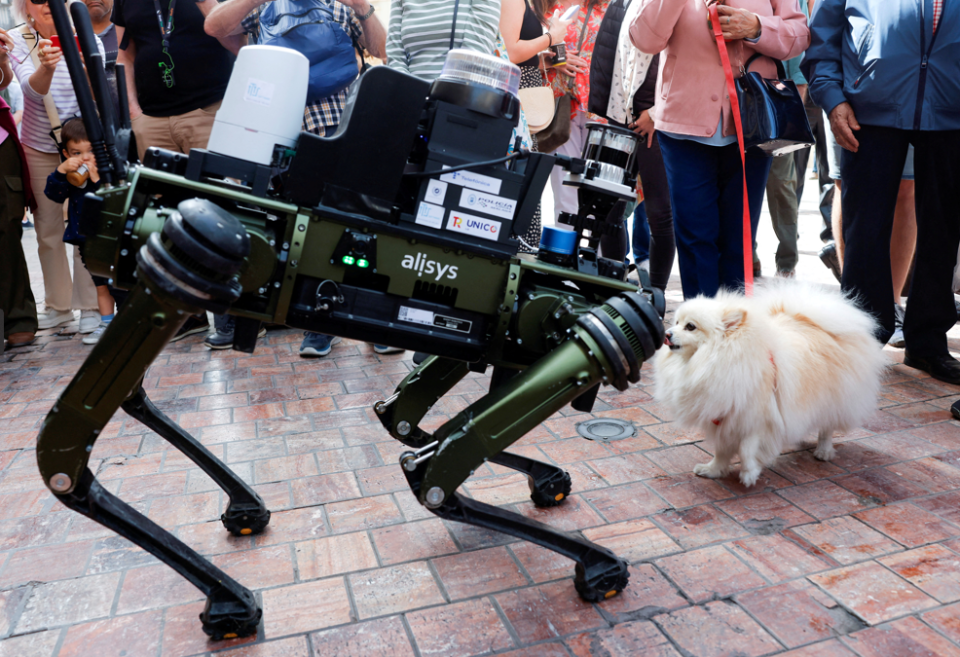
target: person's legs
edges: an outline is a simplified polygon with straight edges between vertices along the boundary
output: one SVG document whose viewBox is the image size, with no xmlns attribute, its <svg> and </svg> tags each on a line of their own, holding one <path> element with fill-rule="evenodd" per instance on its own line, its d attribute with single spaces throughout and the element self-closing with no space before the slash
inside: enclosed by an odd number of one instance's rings
<svg viewBox="0 0 960 657">
<path fill-rule="evenodd" d="M 642 262 L 650 260 L 650 236 L 648 222 L 645 207 L 645 201 L 637 204 L 633 213 L 632 238 L 632 249 L 634 262 L 639 266 Z"/>
<path fill-rule="evenodd" d="M 23 231 L 22 217 L 25 204 L 25 195 L 23 191 L 14 189 L 6 182 L 0 182 L 0 309 L 2 313 L 2 328 L 3 337 L 19 334 L 35 334 L 38 329 L 36 303 L 31 289 L 28 269 L 21 242 Z M 22 165 L 13 140 L 7 139 L 0 146 L 0 181 L 18 181 L 22 175 Z M 28 335 L 23 335 L 24 342 L 30 339 Z"/>
<path fill-rule="evenodd" d="M 576 214 L 579 208 L 578 193 L 575 187 L 562 185 L 562 180 L 567 173 L 559 167 L 554 167 L 551 173 L 551 186 L 554 197 L 554 219 L 557 223 L 561 211 Z M 584 112 L 578 112 L 571 121 L 570 137 L 568 141 L 556 149 L 555 154 L 576 157 L 580 157 L 586 132 L 585 127 L 586 120 Z"/>
<path fill-rule="evenodd" d="M 606 224 L 619 224 L 618 229 L 611 234 L 602 236 L 600 242 L 600 255 L 606 258 L 621 262 L 625 260 L 629 252 L 630 246 L 625 217 L 625 210 L 627 202 L 619 199 L 614 205 L 606 219 Z"/>
<path fill-rule="evenodd" d="M 675 139 L 660 133 L 659 137 L 669 188 L 684 297 L 688 299 L 699 295 L 714 296 L 720 287 L 720 221 L 719 198 L 720 152 L 724 148 L 704 145 L 690 140 Z"/>
<path fill-rule="evenodd" d="M 719 211 L 720 233 L 720 280 L 722 285 L 729 289 L 738 289 L 744 285 L 743 222 L 743 169 L 737 145 L 733 144 L 722 148 L 719 179 L 720 183 Z M 771 158 L 747 154 L 746 160 L 746 178 L 752 235 L 756 235 L 767 180 L 770 168 Z"/>
<path fill-rule="evenodd" d="M 810 147 L 799 149 L 788 155 L 794 161 L 796 190 L 796 197 L 798 206 L 801 201 L 803 192 L 805 185 L 806 173 L 812 149 Z"/>
<path fill-rule="evenodd" d="M 71 311 L 72 280 L 65 246 L 63 242 L 64 224 L 63 203 L 54 203 L 43 194 L 47 178 L 59 165 L 60 159 L 57 154 L 40 152 L 28 147 L 24 147 L 30 173 L 31 186 L 35 193 L 38 207 L 34 214 L 34 219 L 38 248 L 38 254 L 43 275 L 45 303 L 48 310 Z"/>
<path fill-rule="evenodd" d="M 78 248 L 74 245 L 73 250 L 73 279 L 71 307 L 83 311 L 91 311 L 97 309 L 98 305 L 98 293 L 96 287 L 92 278 L 82 261 Z"/>
<path fill-rule="evenodd" d="M 637 169 L 642 182 L 645 199 L 644 203 L 650 234 L 650 276 L 652 285 L 660 289 L 665 289 L 668 283 L 674 260 L 676 249 L 670 191 L 658 136 L 655 132 L 650 149 L 641 143 L 637 153 Z"/>
<path fill-rule="evenodd" d="M 856 136 L 859 142 L 858 153 L 843 150 L 841 162 L 844 255 L 841 288 L 855 296 L 866 311 L 872 313 L 879 321 L 878 338 L 884 345 L 893 334 L 895 321 L 893 298 L 892 275 L 890 264 L 890 241 L 897 196 L 910 136 L 909 132 L 888 128 L 862 125 Z"/>
<path fill-rule="evenodd" d="M 799 200 L 796 193 L 797 179 L 797 171 L 794 158 L 790 155 L 771 158 L 770 171 L 766 186 L 767 201 L 774 231 L 778 239 L 778 247 L 776 253 L 776 264 L 778 273 L 788 273 L 793 272 L 798 261 L 798 240 L 797 221 Z"/>
<path fill-rule="evenodd" d="M 194 148 L 206 148 L 216 115 L 221 103 L 217 102 L 209 106 L 197 109 L 182 115 L 170 117 L 171 132 L 180 152 L 187 153 Z"/>
<path fill-rule="evenodd" d="M 913 180 L 901 179 L 893 221 L 890 250 L 894 303 L 900 303 L 900 296 L 906 282 L 913 260 L 917 238 L 917 230 L 915 184 Z"/>
<path fill-rule="evenodd" d="M 960 186 L 956 185 L 960 177 L 960 131 L 932 131 L 914 133 L 916 182 L 917 252 L 913 283 L 904 321 L 904 335 L 908 355 L 917 358 L 928 358 L 948 355 L 946 332 L 958 321 L 952 290 L 953 271 L 960 242 Z"/>
<path fill-rule="evenodd" d="M 835 241 L 837 258 L 842 272 L 844 260 L 844 251 L 845 249 L 842 216 L 842 181 L 838 179 L 834 182 L 835 188 L 832 196 L 831 219 L 831 231 Z"/>
<path fill-rule="evenodd" d="M 138 156 L 142 162 L 148 147 L 156 147 L 179 152 L 179 147 L 172 134 L 171 121 L 169 117 L 154 117 L 143 114 L 132 121 L 132 127 L 137 143 Z"/>
</svg>

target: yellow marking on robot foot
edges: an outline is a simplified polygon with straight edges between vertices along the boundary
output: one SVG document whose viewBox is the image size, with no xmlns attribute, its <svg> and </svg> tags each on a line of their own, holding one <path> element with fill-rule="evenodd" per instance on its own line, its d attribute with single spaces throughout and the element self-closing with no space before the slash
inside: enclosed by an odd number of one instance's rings
<svg viewBox="0 0 960 657">
<path fill-rule="evenodd" d="M 608 599 L 616 595 L 617 595 L 618 591 L 614 590 L 611 590 L 606 593 L 604 597 L 606 598 L 604 599 Z"/>
<path fill-rule="evenodd" d="M 233 639 L 238 637 L 237 633 L 226 633 L 228 634 L 224 634 L 224 639 Z"/>
<path fill-rule="evenodd" d="M 239 532 L 243 535 L 248 535 L 252 533 L 252 529 L 250 528 L 242 528 Z"/>
<path fill-rule="evenodd" d="M 560 501 L 564 498 L 564 494 L 562 493 L 558 493 L 555 497 L 555 501 Z"/>
</svg>

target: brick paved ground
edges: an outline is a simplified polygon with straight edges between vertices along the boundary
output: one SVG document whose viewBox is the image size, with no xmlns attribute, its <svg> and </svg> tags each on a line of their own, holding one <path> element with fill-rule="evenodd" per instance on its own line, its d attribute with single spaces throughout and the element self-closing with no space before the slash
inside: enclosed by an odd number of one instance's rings
<svg viewBox="0 0 960 657">
<path fill-rule="evenodd" d="M 571 562 L 530 544 L 434 518 L 409 493 L 396 461 L 402 447 L 387 436 L 369 410 L 412 368 L 409 356 L 377 356 L 364 344 L 345 340 L 328 359 L 309 361 L 298 358 L 299 332 L 272 331 L 253 355 L 206 351 L 195 336 L 166 349 L 145 381 L 151 397 L 257 488 L 275 514 L 265 535 L 231 539 L 218 521 L 225 497 L 201 472 L 139 423 L 119 413 L 94 449 L 92 466 L 104 484 L 259 594 L 265 615 L 257 638 L 208 644 L 196 618 L 203 605 L 200 593 L 144 552 L 56 503 L 36 474 L 33 448 L 39 423 L 88 351 L 69 329 L 44 337 L 33 348 L 0 355 L 0 638 L 0 656 L 170 657 L 214 654 L 235 657 L 375 655 L 465 656 L 489 653 L 531 656 L 627 655 L 721 657 L 787 654 L 793 657 L 881 657 L 960 656 L 960 427 L 947 410 L 960 391 L 897 363 L 889 372 L 876 415 L 866 427 L 840 439 L 837 458 L 829 465 L 813 460 L 809 447 L 783 456 L 754 489 L 745 490 L 731 477 L 716 482 L 693 477 L 691 467 L 709 459 L 709 444 L 675 428 L 643 383 L 625 393 L 603 390 L 593 415 L 631 419 L 640 429 L 637 437 L 607 445 L 576 438 L 575 425 L 589 416 L 567 409 L 521 440 L 516 451 L 564 466 L 573 476 L 574 493 L 561 508 L 539 511 L 529 502 L 523 477 L 486 465 L 464 486 L 468 495 L 588 536 L 631 561 L 631 583 L 623 595 L 597 606 L 580 602 L 573 589 Z M 435 427 L 484 393 L 485 379 L 473 374 L 436 406 L 425 425 Z M 824 270 L 809 254 L 801 262 L 812 277 L 824 277 Z"/>
</svg>

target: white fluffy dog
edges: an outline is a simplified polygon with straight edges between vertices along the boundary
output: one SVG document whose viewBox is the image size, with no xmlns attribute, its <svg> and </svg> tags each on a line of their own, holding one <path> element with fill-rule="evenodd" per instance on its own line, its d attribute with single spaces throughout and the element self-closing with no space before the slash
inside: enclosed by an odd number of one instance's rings
<svg viewBox="0 0 960 657">
<path fill-rule="evenodd" d="M 654 359 L 655 397 L 667 406 L 682 426 L 701 428 L 716 447 L 713 461 L 695 466 L 694 473 L 711 479 L 727 475 L 733 457 L 739 453 L 741 463 L 740 480 L 745 486 L 753 486 L 764 467 L 770 467 L 784 448 L 800 442 L 812 432 L 819 432 L 815 457 L 827 461 L 836 454 L 832 444 L 833 432 L 854 429 L 874 413 L 883 371 L 888 361 L 873 334 L 876 322 L 838 291 L 783 279 L 758 285 L 752 298 L 723 291 L 714 298 L 699 297 L 681 304 L 663 345 Z"/>
</svg>

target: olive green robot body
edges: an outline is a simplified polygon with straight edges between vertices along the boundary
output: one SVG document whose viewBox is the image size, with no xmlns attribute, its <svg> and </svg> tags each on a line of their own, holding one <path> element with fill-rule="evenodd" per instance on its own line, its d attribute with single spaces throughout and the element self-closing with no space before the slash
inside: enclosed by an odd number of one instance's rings
<svg viewBox="0 0 960 657">
<path fill-rule="evenodd" d="M 141 385 L 151 365 L 190 315 L 207 311 L 237 316 L 235 348 L 252 352 L 260 323 L 268 322 L 431 353 L 374 411 L 389 434 L 409 447 L 399 464 L 419 501 L 438 516 L 507 533 L 566 555 L 576 562 L 575 587 L 583 599 L 597 602 L 622 590 L 627 582 L 627 564 L 607 549 L 512 512 L 461 497 L 456 490 L 486 460 L 527 475 L 533 502 L 542 507 L 561 505 L 572 487 L 563 469 L 504 451 L 523 435 L 569 403 L 588 411 L 601 384 L 626 389 L 663 339 L 663 326 L 653 306 L 625 278 L 622 265 L 596 258 L 595 250 L 605 217 L 615 201 L 603 191 L 610 188 L 626 199 L 633 190 L 600 179 L 601 165 L 584 170 L 584 160 L 565 162 L 584 181 L 580 201 L 587 214 L 567 217 L 582 238 L 585 225 L 591 228 L 590 246 L 560 263 L 516 253 L 516 242 L 502 233 L 494 242 L 471 240 L 417 225 L 410 213 L 425 193 L 419 177 L 466 169 L 501 180 L 518 205 L 515 228 L 531 218 L 555 158 L 541 154 L 524 154 L 525 164 L 469 159 L 470 144 L 455 143 L 458 134 L 490 134 L 473 152 L 497 153 L 496 143 L 508 136 L 520 106 L 513 95 L 458 82 L 436 83 L 424 109 L 425 83 L 394 71 L 374 69 L 361 78 L 338 133 L 328 140 L 303 134 L 286 181 L 305 202 L 286 202 L 292 194 L 269 196 L 227 181 L 233 174 L 206 175 L 206 162 L 244 172 L 245 163 L 202 151 L 191 152 L 184 173 L 182 156 L 152 149 L 150 166 L 111 166 L 112 128 L 100 140 L 94 110 L 83 113 L 106 183 L 96 195 L 88 195 L 82 224 L 89 270 L 132 292 L 43 423 L 36 448 L 40 475 L 62 503 L 134 542 L 180 573 L 208 596 L 201 626 L 214 640 L 255 633 L 262 615 L 256 597 L 189 547 L 101 487 L 87 466 L 97 437 L 119 408 L 139 420 L 192 460 L 226 492 L 230 502 L 220 520 L 233 535 L 253 535 L 265 529 L 271 516 L 261 498 L 193 437 L 153 406 Z M 351 182 L 356 161 L 332 161 L 350 151 L 351 117 L 397 143 L 415 141 L 410 155 L 385 153 L 373 181 Z M 418 425 L 430 408 L 470 372 L 483 372 L 493 366 L 489 392 L 431 434 Z M 73 40 L 65 44 L 65 56 L 80 100 L 90 93 Z M 50 0 L 54 23 L 68 29 L 62 0 Z M 70 8 L 81 32 L 91 31 L 83 4 Z M 371 102 L 384 87 L 398 96 Z M 614 154 L 609 165 L 626 166 L 620 154 Z M 400 184 L 375 178 L 395 174 Z M 100 89 L 100 70 L 90 74 Z M 83 37 L 91 56 L 93 39 Z"/>
</svg>

